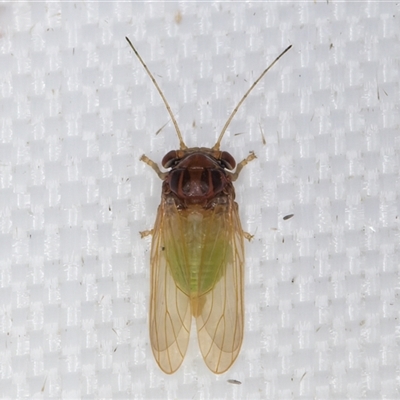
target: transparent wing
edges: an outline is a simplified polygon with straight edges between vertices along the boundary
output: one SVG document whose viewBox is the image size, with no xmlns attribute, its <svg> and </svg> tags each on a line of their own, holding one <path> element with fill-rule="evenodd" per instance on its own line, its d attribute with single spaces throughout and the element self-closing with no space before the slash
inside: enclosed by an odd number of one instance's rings
<svg viewBox="0 0 400 400">
<path fill-rule="evenodd" d="M 199 345 L 203 358 L 210 370 L 217 374 L 225 372 L 233 363 L 238 356 L 242 342 L 244 326 L 243 298 L 244 270 L 244 237 L 239 217 L 237 204 L 232 200 L 226 204 L 216 207 L 209 219 L 205 217 L 203 230 L 204 236 L 202 260 L 202 267 L 199 271 L 197 298 L 192 299 L 192 311 L 196 319 Z M 212 276 L 213 282 L 209 283 L 209 276 Z"/>
<path fill-rule="evenodd" d="M 191 319 L 190 303 L 185 276 L 179 276 L 179 272 L 171 268 L 171 251 L 176 258 L 185 257 L 184 246 L 184 236 L 174 222 L 179 217 L 175 205 L 169 205 L 163 199 L 158 211 L 153 236 L 151 251 L 151 290 L 150 313 L 150 335 L 152 350 L 157 363 L 165 373 L 170 374 L 176 371 L 182 363 L 187 349 L 190 331 Z M 166 246 L 173 247 L 170 251 L 166 252 Z"/>
</svg>

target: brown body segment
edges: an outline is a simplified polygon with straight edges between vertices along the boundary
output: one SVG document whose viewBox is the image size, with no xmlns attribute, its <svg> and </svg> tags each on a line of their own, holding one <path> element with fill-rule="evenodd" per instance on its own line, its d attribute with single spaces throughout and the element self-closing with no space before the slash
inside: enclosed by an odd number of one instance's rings
<svg viewBox="0 0 400 400">
<path fill-rule="evenodd" d="M 232 178 L 226 168 L 232 169 L 236 164 L 232 156 L 226 152 L 215 151 L 205 148 L 193 148 L 185 150 L 173 151 L 169 152 L 163 159 L 163 166 L 171 169 L 164 180 L 162 193 L 166 196 L 171 196 L 176 202 L 178 209 L 186 208 L 196 204 L 200 205 L 205 209 L 211 208 L 217 203 L 224 201 L 224 197 L 228 195 L 234 198 L 235 194 L 232 182 Z"/>
</svg>

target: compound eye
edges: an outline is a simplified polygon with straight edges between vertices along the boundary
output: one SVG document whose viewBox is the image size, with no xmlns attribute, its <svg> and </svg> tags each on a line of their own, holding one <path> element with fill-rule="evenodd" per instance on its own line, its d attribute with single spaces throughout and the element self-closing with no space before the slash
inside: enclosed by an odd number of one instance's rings
<svg viewBox="0 0 400 400">
<path fill-rule="evenodd" d="M 176 150 L 171 150 L 163 157 L 162 162 L 162 166 L 165 168 L 170 168 L 175 162 L 175 161 L 179 159 L 178 155 Z"/>
<path fill-rule="evenodd" d="M 222 150 L 220 159 L 226 169 L 231 170 L 235 169 L 236 163 L 232 155 L 229 153 L 225 151 L 223 151 Z"/>
</svg>

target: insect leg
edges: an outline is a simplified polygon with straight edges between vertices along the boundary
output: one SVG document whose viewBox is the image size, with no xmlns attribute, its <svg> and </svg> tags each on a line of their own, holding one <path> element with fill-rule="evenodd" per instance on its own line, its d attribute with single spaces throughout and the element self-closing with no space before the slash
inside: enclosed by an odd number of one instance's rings
<svg viewBox="0 0 400 400">
<path fill-rule="evenodd" d="M 253 151 L 251 154 L 243 160 L 238 164 L 237 163 L 236 171 L 233 173 L 231 173 L 231 177 L 232 181 L 235 181 L 238 177 L 240 173 L 244 166 L 248 164 L 248 163 L 256 158 L 256 156 Z"/>
<path fill-rule="evenodd" d="M 242 233 L 245 239 L 246 238 L 248 241 L 252 241 L 250 240 L 255 236 L 250 234 L 250 233 L 243 231 L 242 232 Z"/>
<path fill-rule="evenodd" d="M 161 172 L 157 164 L 147 157 L 148 156 L 142 155 L 140 159 L 142 161 L 149 165 L 156 173 L 159 177 L 163 181 L 166 177 L 168 173 L 165 173 Z"/>
<path fill-rule="evenodd" d="M 139 232 L 141 236 L 141 238 L 143 238 L 150 235 L 153 235 L 153 231 L 154 231 L 152 228 L 151 230 L 141 231 Z"/>
</svg>

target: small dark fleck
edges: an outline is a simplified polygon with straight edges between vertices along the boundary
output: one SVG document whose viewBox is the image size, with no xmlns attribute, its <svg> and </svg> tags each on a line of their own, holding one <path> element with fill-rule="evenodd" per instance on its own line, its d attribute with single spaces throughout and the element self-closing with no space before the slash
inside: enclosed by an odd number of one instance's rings
<svg viewBox="0 0 400 400">
<path fill-rule="evenodd" d="M 284 215 L 283 220 L 287 220 L 292 218 L 294 215 L 295 214 L 289 214 L 285 216 Z"/>
<path fill-rule="evenodd" d="M 242 382 L 239 381 L 234 379 L 228 379 L 227 382 L 233 384 L 240 385 Z"/>
</svg>

